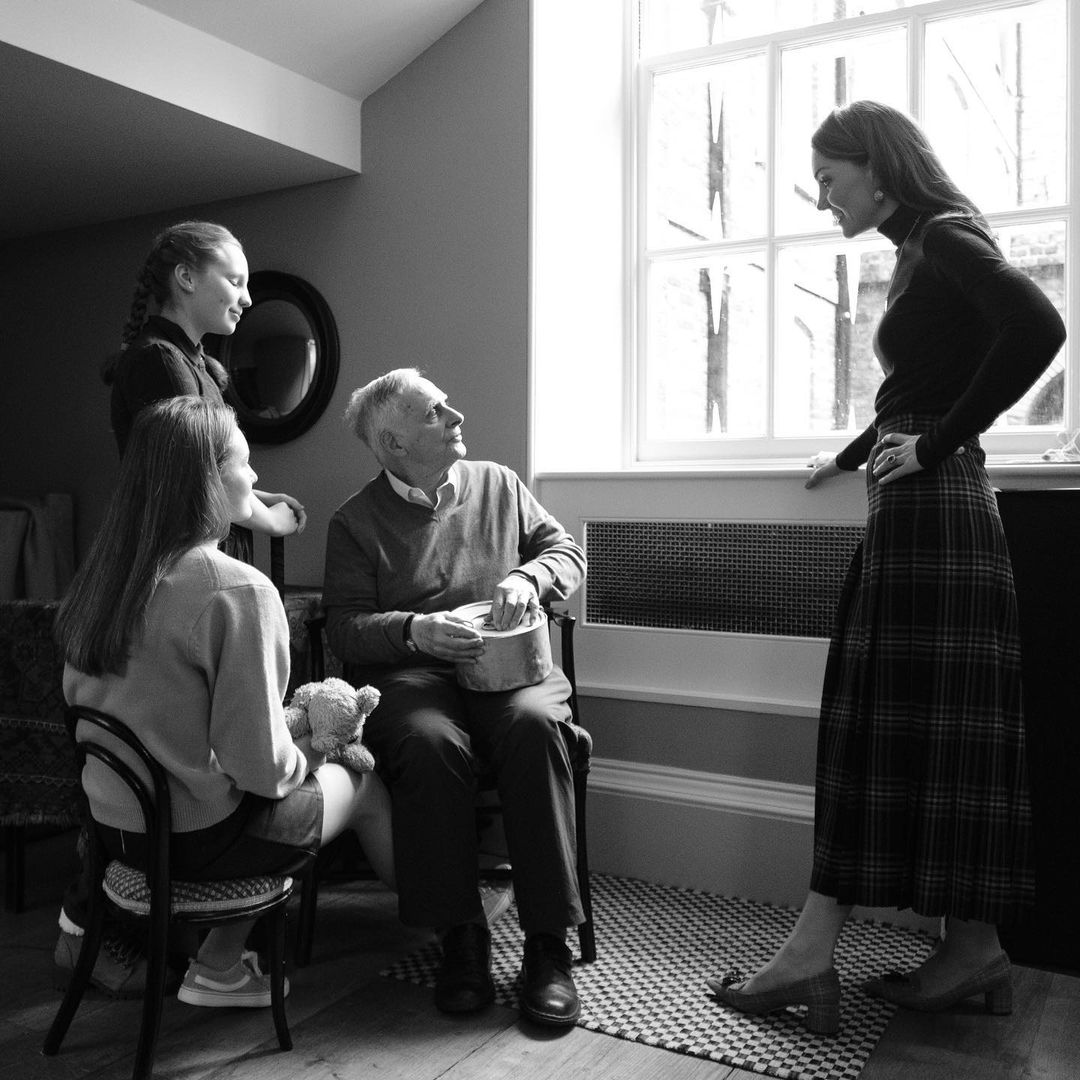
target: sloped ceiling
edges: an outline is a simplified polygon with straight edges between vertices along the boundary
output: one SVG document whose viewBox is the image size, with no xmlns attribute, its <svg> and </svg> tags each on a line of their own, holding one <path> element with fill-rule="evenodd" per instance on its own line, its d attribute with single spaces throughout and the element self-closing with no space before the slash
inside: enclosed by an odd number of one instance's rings
<svg viewBox="0 0 1080 1080">
<path fill-rule="evenodd" d="M 184 205 L 251 194 L 355 173 L 360 167 L 360 102 L 411 62 L 482 1 L 471 0 L 95 0 L 0 0 L 0 240 L 96 223 Z M 127 41 L 117 28 L 132 31 Z"/>
</svg>

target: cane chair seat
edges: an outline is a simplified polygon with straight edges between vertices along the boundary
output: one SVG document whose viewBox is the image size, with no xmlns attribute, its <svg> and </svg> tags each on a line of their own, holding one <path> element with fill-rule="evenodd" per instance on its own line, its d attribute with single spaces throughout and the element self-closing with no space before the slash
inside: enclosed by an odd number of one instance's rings
<svg viewBox="0 0 1080 1080">
<path fill-rule="evenodd" d="M 171 881 L 170 914 L 174 919 L 247 915 L 254 917 L 283 896 L 288 896 L 292 887 L 292 878 L 287 876 L 259 876 L 255 877 L 206 882 Z M 107 866 L 103 882 L 104 892 L 114 904 L 133 914 L 148 916 L 150 911 L 151 887 L 144 873 L 118 860 L 112 860 Z"/>
</svg>

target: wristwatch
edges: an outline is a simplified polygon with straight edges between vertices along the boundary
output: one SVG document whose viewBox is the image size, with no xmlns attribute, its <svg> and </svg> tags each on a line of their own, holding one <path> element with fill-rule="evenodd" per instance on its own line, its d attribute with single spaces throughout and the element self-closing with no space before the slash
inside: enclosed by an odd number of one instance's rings
<svg viewBox="0 0 1080 1080">
<path fill-rule="evenodd" d="M 414 653 L 419 652 L 418 647 L 411 637 L 411 628 L 414 617 L 414 613 L 410 613 L 407 617 L 403 625 L 403 637 L 404 643 L 409 652 Z"/>
</svg>

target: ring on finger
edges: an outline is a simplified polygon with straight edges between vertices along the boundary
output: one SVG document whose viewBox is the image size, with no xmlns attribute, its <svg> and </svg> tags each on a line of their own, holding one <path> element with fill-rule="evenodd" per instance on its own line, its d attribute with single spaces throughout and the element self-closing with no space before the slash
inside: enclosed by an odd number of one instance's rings
<svg viewBox="0 0 1080 1080">
<path fill-rule="evenodd" d="M 887 463 L 892 464 L 896 462 L 896 454 L 889 454 L 886 459 Z"/>
</svg>

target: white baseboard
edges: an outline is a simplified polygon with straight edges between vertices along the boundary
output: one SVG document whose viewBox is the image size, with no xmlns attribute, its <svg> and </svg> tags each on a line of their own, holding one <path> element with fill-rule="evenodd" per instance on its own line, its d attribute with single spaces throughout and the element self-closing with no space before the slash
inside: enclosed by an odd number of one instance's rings
<svg viewBox="0 0 1080 1080">
<path fill-rule="evenodd" d="M 799 785 L 612 759 L 593 758 L 589 781 L 590 790 L 639 799 L 655 800 L 680 805 L 711 808 L 731 813 L 752 815 L 801 824 L 812 823 L 814 814 L 814 791 L 811 786 Z"/>
<path fill-rule="evenodd" d="M 588 784 L 590 865 L 598 871 L 796 908 L 804 903 L 810 875 L 814 809 L 813 787 L 613 759 L 593 758 Z M 905 910 L 856 908 L 855 917 L 878 919 L 935 934 L 938 922 Z"/>
</svg>

